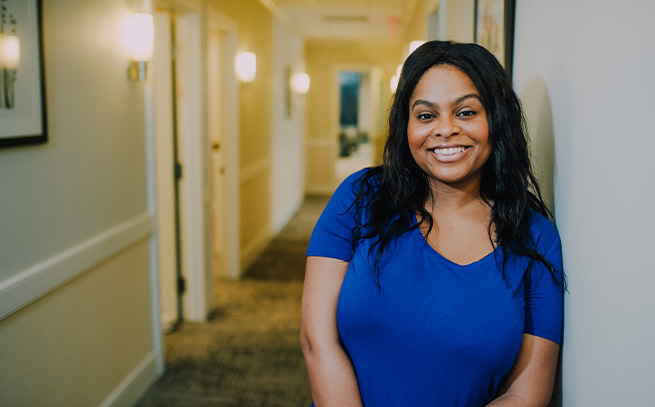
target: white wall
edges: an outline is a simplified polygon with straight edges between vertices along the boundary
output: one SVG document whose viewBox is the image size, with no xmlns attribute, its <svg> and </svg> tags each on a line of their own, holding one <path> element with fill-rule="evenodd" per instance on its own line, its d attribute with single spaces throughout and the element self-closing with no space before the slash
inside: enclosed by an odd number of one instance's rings
<svg viewBox="0 0 655 407">
<path fill-rule="evenodd" d="M 517 89 L 524 101 L 536 142 L 546 159 L 543 166 L 544 178 L 554 175 L 553 186 L 555 213 L 563 244 L 565 270 L 568 274 L 570 294 L 566 296 L 562 404 L 567 407 L 606 406 L 655 406 L 654 382 L 655 304 L 655 269 L 652 258 L 655 226 L 653 180 L 655 176 L 655 121 L 651 121 L 655 88 L 655 52 L 653 47 L 655 3 L 644 0 L 613 2 L 554 0 L 522 0 L 517 3 L 514 78 Z"/>
<path fill-rule="evenodd" d="M 144 84 L 130 82 L 126 76 L 127 54 L 120 41 L 123 21 L 134 11 L 131 0 L 59 0 L 55 2 L 43 2 L 43 26 L 46 96 L 49 142 L 43 145 L 0 150 L 0 333 L 0 404 L 9 406 L 130 404 L 155 376 L 155 359 L 161 356 L 161 350 L 155 348 L 151 323 L 148 237 L 151 230 L 147 199 Z"/>
<path fill-rule="evenodd" d="M 291 116 L 287 118 L 285 100 L 285 67 L 291 67 L 292 74 L 296 73 L 305 72 L 304 51 L 304 45 L 301 38 L 275 19 L 273 25 L 273 34 L 272 38 L 273 56 L 272 107 L 273 111 L 271 183 L 272 224 L 273 234 L 277 233 L 283 228 L 299 207 L 304 197 L 304 161 L 305 97 L 291 92 Z"/>
</svg>

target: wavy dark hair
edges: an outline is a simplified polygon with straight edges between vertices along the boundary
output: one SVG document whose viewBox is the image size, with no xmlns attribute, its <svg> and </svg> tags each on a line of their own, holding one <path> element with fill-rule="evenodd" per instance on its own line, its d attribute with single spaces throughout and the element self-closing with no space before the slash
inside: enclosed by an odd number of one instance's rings
<svg viewBox="0 0 655 407">
<path fill-rule="evenodd" d="M 483 169 L 480 190 L 481 197 L 491 205 L 491 220 L 489 226 L 489 238 L 494 243 L 500 244 L 503 252 L 503 277 L 506 260 L 512 255 L 526 256 L 530 259 L 526 273 L 529 273 L 535 261 L 543 263 L 550 271 L 555 281 L 565 290 L 563 271 L 556 269 L 536 248 L 536 244 L 530 230 L 530 211 L 534 210 L 552 220 L 552 216 L 543 201 L 538 183 L 531 167 L 526 125 L 519 99 L 513 88 L 511 80 L 496 58 L 484 48 L 478 45 L 445 41 L 430 41 L 417 48 L 404 63 L 388 118 L 388 135 L 384 149 L 382 165 L 367 171 L 356 183 L 354 207 L 359 218 L 365 221 L 353 230 L 353 250 L 363 239 L 373 239 L 368 256 L 374 256 L 373 274 L 379 287 L 379 267 L 383 252 L 401 235 L 424 224 L 428 225 L 428 235 L 434 225 L 434 220 L 424 206 L 431 193 L 427 176 L 414 160 L 411 154 L 407 136 L 410 100 L 417 84 L 425 72 L 434 67 L 444 65 L 454 67 L 468 76 L 479 92 L 487 116 L 491 154 Z M 413 217 L 416 213 L 421 220 L 414 224 Z"/>
</svg>

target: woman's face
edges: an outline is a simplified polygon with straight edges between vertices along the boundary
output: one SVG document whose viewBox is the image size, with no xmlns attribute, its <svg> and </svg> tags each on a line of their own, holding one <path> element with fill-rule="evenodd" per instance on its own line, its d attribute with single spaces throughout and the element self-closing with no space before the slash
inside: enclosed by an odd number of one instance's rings
<svg viewBox="0 0 655 407">
<path fill-rule="evenodd" d="M 431 68 L 424 73 L 414 90 L 409 102 L 408 140 L 410 151 L 415 161 L 431 180 L 431 185 L 441 184 L 459 187 L 468 185 L 478 188 L 482 176 L 483 168 L 491 153 L 487 116 L 478 91 L 468 76 L 458 69 L 448 65 L 442 65 Z"/>
</svg>

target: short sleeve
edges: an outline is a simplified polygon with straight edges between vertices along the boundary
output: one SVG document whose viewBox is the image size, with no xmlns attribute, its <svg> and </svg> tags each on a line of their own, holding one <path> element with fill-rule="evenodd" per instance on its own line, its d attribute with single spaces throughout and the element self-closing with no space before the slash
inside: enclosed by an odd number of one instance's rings
<svg viewBox="0 0 655 407">
<path fill-rule="evenodd" d="M 307 256 L 315 256 L 339 259 L 345 261 L 350 261 L 352 253 L 352 232 L 357 224 L 353 205 L 355 194 L 356 183 L 367 169 L 352 174 L 342 182 L 332 196 L 321 215 L 313 230 L 307 251 Z"/>
<path fill-rule="evenodd" d="M 554 280 L 552 273 L 542 262 L 535 261 L 532 269 L 525 279 L 525 325 L 524 332 L 536 336 L 551 340 L 561 345 L 562 341 L 563 313 L 563 300 L 562 275 L 556 275 Z M 541 230 L 537 243 L 537 247 L 540 251 L 556 270 L 562 271 L 563 267 L 561 241 L 556 229 L 547 219 L 543 218 L 539 221 Z"/>
</svg>

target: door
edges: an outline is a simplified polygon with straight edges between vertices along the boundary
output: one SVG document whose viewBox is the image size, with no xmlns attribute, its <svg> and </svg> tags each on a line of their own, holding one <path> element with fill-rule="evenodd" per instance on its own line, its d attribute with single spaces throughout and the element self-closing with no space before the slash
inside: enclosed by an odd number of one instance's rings
<svg viewBox="0 0 655 407">
<path fill-rule="evenodd" d="M 222 56 L 224 52 L 224 34 L 219 27 L 210 24 L 208 31 L 207 51 L 208 91 L 208 129 L 211 153 L 210 160 L 210 172 L 212 211 L 212 266 L 214 278 L 218 278 L 223 275 L 224 237 L 224 206 L 223 202 L 225 198 L 225 164 L 224 132 L 223 97 L 225 93 L 222 84 L 223 73 L 222 68 Z"/>
<path fill-rule="evenodd" d="M 153 107 L 154 123 L 157 211 L 158 257 L 160 280 L 160 307 L 162 328 L 165 332 L 171 330 L 182 318 L 181 294 L 179 288 L 181 269 L 181 258 L 179 224 L 179 206 L 178 181 L 175 176 L 176 152 L 176 106 L 175 101 L 173 45 L 174 41 L 173 16 L 169 10 L 159 10 L 154 14 L 155 40 L 153 56 L 153 73 L 152 77 L 155 97 Z"/>
</svg>

